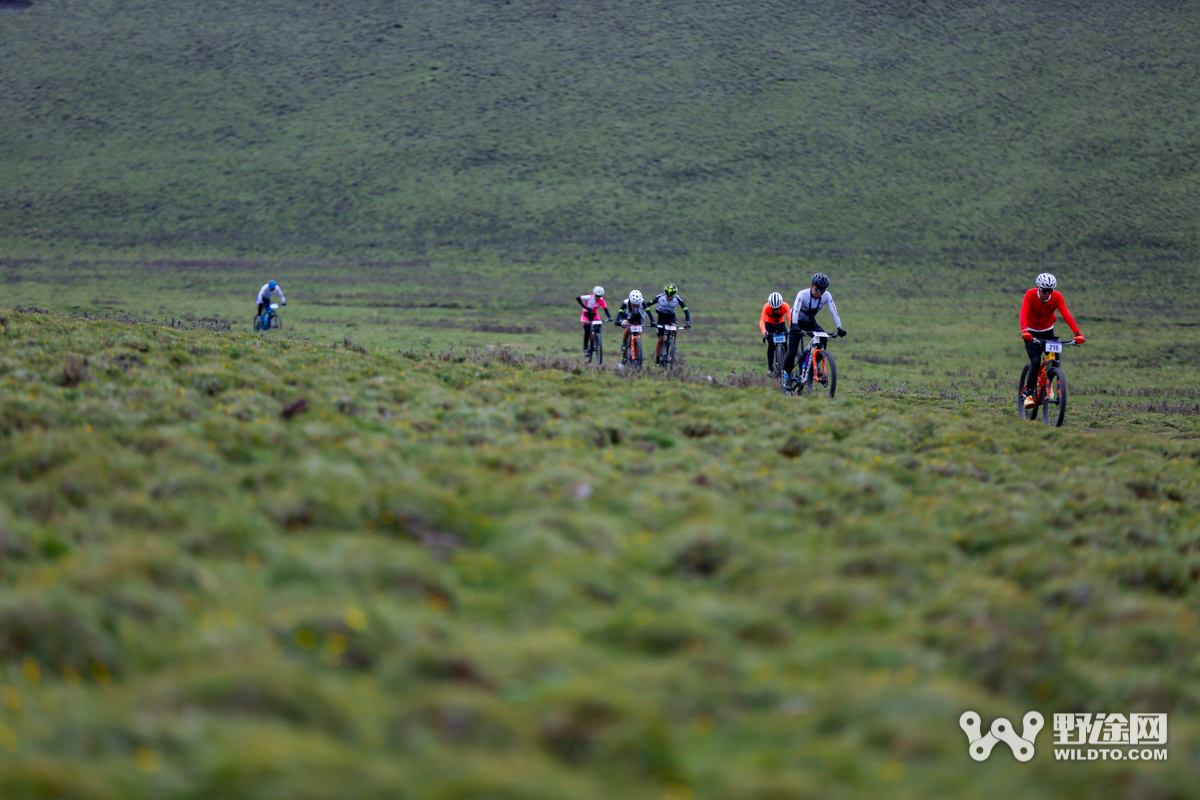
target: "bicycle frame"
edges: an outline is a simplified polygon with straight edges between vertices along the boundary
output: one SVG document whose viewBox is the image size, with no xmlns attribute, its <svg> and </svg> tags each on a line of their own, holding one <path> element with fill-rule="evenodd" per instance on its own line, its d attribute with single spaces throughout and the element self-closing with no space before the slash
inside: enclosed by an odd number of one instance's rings
<svg viewBox="0 0 1200 800">
<path fill-rule="evenodd" d="M 279 327 L 280 317 L 278 313 L 279 303 L 269 303 L 261 315 L 257 315 L 255 324 L 256 330 L 264 331 Z"/>
<path fill-rule="evenodd" d="M 806 335 L 810 337 L 811 341 L 808 347 L 803 349 L 803 364 L 800 382 L 804 384 L 804 380 L 815 366 L 817 351 L 826 349 L 827 340 L 831 337 L 828 333 L 816 331 L 811 332 L 800 331 L 800 343 L 803 348 L 803 340 Z"/>
<path fill-rule="evenodd" d="M 1065 346 L 1080 346 L 1072 341 L 1068 342 L 1049 340 L 1044 340 L 1033 338 L 1033 342 L 1043 345 L 1043 349 L 1038 372 L 1035 400 L 1040 404 L 1044 399 L 1050 384 L 1047 374 L 1048 369 L 1061 366 L 1061 348 Z M 1058 351 L 1048 349 L 1045 345 L 1058 345 Z"/>
<path fill-rule="evenodd" d="M 774 354 L 773 358 L 774 364 L 772 374 L 778 375 L 783 370 L 783 362 L 786 355 L 788 334 L 784 332 L 782 333 L 772 333 L 768 334 L 771 338 Z"/>
<path fill-rule="evenodd" d="M 629 353 L 628 358 L 631 366 L 639 366 L 644 357 L 642 340 L 644 324 L 634 324 L 626 321 L 624 326 L 629 330 Z"/>
<path fill-rule="evenodd" d="M 1041 345 L 1041 354 L 1037 364 L 1035 376 L 1031 378 L 1029 371 L 1034 362 L 1026 365 L 1019 383 L 1017 400 L 1018 414 L 1022 419 L 1035 420 L 1040 415 L 1047 424 L 1057 427 L 1062 425 L 1067 408 L 1068 388 L 1061 366 L 1061 355 L 1063 346 L 1078 346 L 1074 341 L 1045 340 L 1033 338 L 1031 342 Z M 1028 395 L 1026 388 L 1032 381 L 1033 393 Z"/>
<path fill-rule="evenodd" d="M 661 355 L 661 366 L 665 369 L 669 369 L 673 368 L 673 364 L 675 352 L 675 343 L 679 326 L 675 323 L 663 324 L 655 326 L 663 331 Z"/>
<path fill-rule="evenodd" d="M 603 320 L 597 318 L 589 321 L 588 327 L 587 358 L 590 363 L 592 355 L 598 351 L 602 352 L 602 332 Z"/>
</svg>

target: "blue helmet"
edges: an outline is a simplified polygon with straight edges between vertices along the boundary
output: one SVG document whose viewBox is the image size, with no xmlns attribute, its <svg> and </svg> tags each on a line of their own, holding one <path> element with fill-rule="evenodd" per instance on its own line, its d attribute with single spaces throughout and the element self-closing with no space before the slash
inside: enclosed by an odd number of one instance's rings
<svg viewBox="0 0 1200 800">
<path fill-rule="evenodd" d="M 277 287 L 277 282 L 274 280 L 270 280 L 268 283 L 268 288 L 272 290 L 276 289 Z"/>
</svg>

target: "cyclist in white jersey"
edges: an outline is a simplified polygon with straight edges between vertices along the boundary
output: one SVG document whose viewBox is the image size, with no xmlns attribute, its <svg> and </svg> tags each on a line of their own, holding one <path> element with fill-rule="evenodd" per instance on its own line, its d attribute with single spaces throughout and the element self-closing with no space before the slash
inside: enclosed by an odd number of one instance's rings
<svg viewBox="0 0 1200 800">
<path fill-rule="evenodd" d="M 257 310 L 256 315 L 261 317 L 272 295 L 278 294 L 281 305 L 287 305 L 286 300 L 282 291 L 275 280 L 271 280 L 262 286 L 257 296 Z"/>
<path fill-rule="evenodd" d="M 657 295 L 653 300 L 654 310 L 658 317 L 657 325 L 658 329 L 655 353 L 655 364 L 660 363 L 664 341 L 664 325 L 671 324 L 677 324 L 676 309 L 681 309 L 685 315 L 685 328 L 691 328 L 690 311 L 681 297 L 675 284 L 669 282 L 664 288 L 663 292 Z"/>
<path fill-rule="evenodd" d="M 798 292 L 791 309 L 792 323 L 789 335 L 789 345 L 783 368 L 790 378 L 799 352 L 802 333 L 824 332 L 823 328 L 814 319 L 821 309 L 827 307 L 836 327 L 837 336 L 842 337 L 847 335 L 841 324 L 840 318 L 832 297 L 828 291 L 829 279 L 823 272 L 812 275 L 810 287 Z"/>
</svg>

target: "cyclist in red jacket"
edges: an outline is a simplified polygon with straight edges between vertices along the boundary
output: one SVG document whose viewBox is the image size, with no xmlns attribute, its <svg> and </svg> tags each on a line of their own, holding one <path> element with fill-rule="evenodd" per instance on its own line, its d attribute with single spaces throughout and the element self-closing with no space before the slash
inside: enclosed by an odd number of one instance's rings
<svg viewBox="0 0 1200 800">
<path fill-rule="evenodd" d="M 767 302 L 764 306 L 760 315 L 760 330 L 764 342 L 767 342 L 767 353 L 768 377 L 774 377 L 776 368 L 782 368 L 782 364 L 778 365 L 774 364 L 775 348 L 773 341 L 769 341 L 773 334 L 786 334 L 788 330 L 787 321 L 791 311 L 790 307 L 783 299 L 781 294 L 774 292 L 769 295 Z"/>
<path fill-rule="evenodd" d="M 1074 342 L 1081 345 L 1086 341 L 1073 317 L 1068 310 L 1063 295 L 1056 290 L 1056 277 L 1049 273 L 1042 273 L 1036 277 L 1036 286 L 1025 293 L 1020 312 L 1021 333 L 1031 364 L 1027 381 L 1024 404 L 1027 409 L 1036 406 L 1035 396 L 1042 355 L 1042 344 L 1031 341 L 1034 339 L 1058 341 L 1054 334 L 1055 312 L 1059 313 L 1075 334 Z"/>
</svg>

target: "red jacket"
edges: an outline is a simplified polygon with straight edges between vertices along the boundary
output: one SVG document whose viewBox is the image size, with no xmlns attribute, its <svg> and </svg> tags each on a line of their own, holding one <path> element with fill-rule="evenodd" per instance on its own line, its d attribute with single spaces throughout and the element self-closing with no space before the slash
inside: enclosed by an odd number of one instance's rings
<svg viewBox="0 0 1200 800">
<path fill-rule="evenodd" d="M 1064 320 L 1077 336 L 1080 330 L 1067 308 L 1063 295 L 1057 291 L 1053 291 L 1047 301 L 1042 302 L 1039 297 L 1037 288 L 1031 288 L 1025 294 L 1020 313 L 1020 324 L 1022 334 L 1027 330 L 1034 331 L 1045 331 L 1051 329 L 1055 323 L 1055 311 L 1059 312 Z"/>
<path fill-rule="evenodd" d="M 768 303 L 764 305 L 760 318 L 760 329 L 763 335 L 766 335 L 766 324 L 785 324 L 791 309 L 787 303 L 783 302 L 778 310 L 772 309 Z"/>
</svg>

